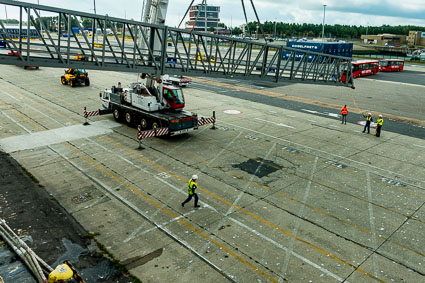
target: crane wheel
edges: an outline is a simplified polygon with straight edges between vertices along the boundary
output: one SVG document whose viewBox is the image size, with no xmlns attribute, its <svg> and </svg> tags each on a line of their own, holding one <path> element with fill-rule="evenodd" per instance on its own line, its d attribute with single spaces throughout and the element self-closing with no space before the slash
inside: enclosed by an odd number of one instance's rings
<svg viewBox="0 0 425 283">
<path fill-rule="evenodd" d="M 130 112 L 126 112 L 125 115 L 125 120 L 128 125 L 131 125 L 133 121 L 132 116 Z"/>
<path fill-rule="evenodd" d="M 146 129 L 148 125 L 147 119 L 146 118 L 142 118 L 140 121 L 140 125 L 142 129 Z"/>
<path fill-rule="evenodd" d="M 121 113 L 119 109 L 117 108 L 113 108 L 113 114 L 114 118 L 118 123 L 121 119 Z"/>
<path fill-rule="evenodd" d="M 152 124 L 152 129 L 160 128 L 159 127 L 159 123 L 157 121 L 153 121 Z"/>
</svg>

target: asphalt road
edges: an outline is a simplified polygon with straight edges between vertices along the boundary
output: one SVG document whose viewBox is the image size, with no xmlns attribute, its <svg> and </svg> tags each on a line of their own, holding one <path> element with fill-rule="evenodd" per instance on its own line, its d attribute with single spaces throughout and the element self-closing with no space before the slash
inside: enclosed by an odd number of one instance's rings
<svg viewBox="0 0 425 283">
<path fill-rule="evenodd" d="M 412 84 L 425 86 L 425 73 L 420 71 L 414 70 L 405 70 L 401 72 L 379 72 L 376 76 L 372 76 L 364 77 L 365 79 L 369 79 L 386 81 L 390 81 L 392 82 Z"/>
<path fill-rule="evenodd" d="M 193 87 L 204 90 L 214 92 L 233 97 L 264 104 L 311 114 L 316 116 L 327 117 L 338 121 L 342 118 L 339 112 L 334 109 L 321 106 L 273 97 L 240 90 L 241 91 L 235 91 L 235 89 L 227 88 L 221 86 L 219 87 L 213 85 L 200 83 L 193 83 Z M 389 119 L 385 119 L 382 130 L 405 135 L 413 137 L 425 139 L 425 129 L 424 127 Z M 364 120 L 364 116 L 357 114 L 350 114 L 346 117 L 348 123 L 356 124 L 360 121 Z M 248 85 L 250 88 L 263 89 L 265 85 L 257 83 Z M 359 127 L 359 131 L 364 129 Z M 393 75 L 398 75 L 398 73 Z M 375 122 L 377 118 L 375 117 Z"/>
</svg>

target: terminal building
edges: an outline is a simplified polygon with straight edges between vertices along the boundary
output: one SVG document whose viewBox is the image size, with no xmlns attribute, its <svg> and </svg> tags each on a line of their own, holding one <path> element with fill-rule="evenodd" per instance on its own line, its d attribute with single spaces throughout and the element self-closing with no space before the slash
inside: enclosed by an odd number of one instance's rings
<svg viewBox="0 0 425 283">
<path fill-rule="evenodd" d="M 190 7 L 190 11 L 189 16 L 190 17 L 189 21 L 186 25 L 185 29 L 190 30 L 208 32 L 213 28 L 215 33 L 219 32 L 220 28 L 218 26 L 220 20 L 219 16 L 220 10 L 220 6 L 214 6 L 203 4 L 198 4 Z"/>
<path fill-rule="evenodd" d="M 416 45 L 420 45 L 425 46 L 425 31 L 409 31 L 408 41 L 408 45 L 411 46 Z"/>
<path fill-rule="evenodd" d="M 370 44 L 385 45 L 389 44 L 396 45 L 403 45 L 407 44 L 407 36 L 405 35 L 385 34 L 380 34 L 376 35 L 361 35 L 361 39 L 365 42 L 364 43 Z"/>
</svg>

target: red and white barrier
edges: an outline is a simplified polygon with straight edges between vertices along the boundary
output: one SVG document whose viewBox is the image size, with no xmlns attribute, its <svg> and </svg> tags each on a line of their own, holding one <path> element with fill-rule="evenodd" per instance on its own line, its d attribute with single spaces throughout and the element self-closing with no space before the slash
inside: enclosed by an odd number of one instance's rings
<svg viewBox="0 0 425 283">
<path fill-rule="evenodd" d="M 156 137 L 160 136 L 167 135 L 169 132 L 168 128 L 158 128 L 154 129 L 145 131 L 140 131 L 140 129 L 137 133 L 137 138 L 138 140 L 145 139 L 151 137 Z"/>
<path fill-rule="evenodd" d="M 99 114 L 99 110 L 93 111 L 87 111 L 85 106 L 84 109 L 83 115 L 85 118 L 93 116 L 98 116 Z"/>
<path fill-rule="evenodd" d="M 206 118 L 202 117 L 198 119 L 198 121 L 197 125 L 200 126 L 213 123 L 214 124 L 216 120 L 215 121 L 215 117 Z"/>
</svg>

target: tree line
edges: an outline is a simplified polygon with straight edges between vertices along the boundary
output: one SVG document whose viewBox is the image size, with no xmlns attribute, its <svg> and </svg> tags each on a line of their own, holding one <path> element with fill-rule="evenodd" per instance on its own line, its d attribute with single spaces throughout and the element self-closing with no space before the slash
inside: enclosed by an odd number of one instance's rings
<svg viewBox="0 0 425 283">
<path fill-rule="evenodd" d="M 392 26 L 388 25 L 376 26 L 355 26 L 334 24 L 336 25 L 325 25 L 325 37 L 336 38 L 354 39 L 366 34 L 373 35 L 387 33 L 391 34 L 408 35 L 409 31 L 425 31 L 425 27 L 421 26 L 405 25 Z M 273 36 L 276 30 L 276 37 L 317 37 L 322 35 L 322 24 L 309 24 L 305 23 L 301 24 L 295 23 L 288 23 L 267 21 L 260 24 L 258 33 L 261 34 L 261 29 L 265 34 Z M 248 22 L 247 34 L 253 34 L 257 29 L 257 22 Z M 239 28 L 232 28 L 232 34 L 241 34 L 244 32 Z"/>
<path fill-rule="evenodd" d="M 388 25 L 376 26 L 355 26 L 334 24 L 336 25 L 325 25 L 325 37 L 336 38 L 355 39 L 366 34 L 373 35 L 385 33 L 405 35 L 407 36 L 410 31 L 425 31 L 425 27 L 421 26 L 405 25 L 392 26 Z M 268 36 L 274 36 L 275 32 L 277 37 L 317 37 L 321 36 L 322 30 L 322 24 L 312 24 L 302 23 L 304 24 L 265 21 L 265 22 L 260 24 L 258 30 L 259 35 L 263 32 Z M 41 17 L 44 27 L 47 27 L 51 31 L 57 31 L 58 17 Z M 249 35 L 255 34 L 257 30 L 257 22 L 248 22 L 246 33 Z M 92 28 L 92 19 L 85 18 L 80 21 L 81 26 L 85 28 Z M 240 27 L 231 28 L 231 34 L 239 35 L 243 33 L 243 31 Z M 1 20 L 4 24 L 19 24 L 19 21 L 15 19 Z M 78 27 L 78 21 L 72 17 L 71 22 L 72 27 Z M 34 20 L 36 28 L 40 28 L 40 19 L 38 18 Z M 108 21 L 105 28 L 119 28 L 122 26 L 116 27 L 112 27 Z M 65 28 L 65 19 L 62 19 L 62 32 Z M 227 28 L 226 24 L 220 23 L 219 26 Z"/>
</svg>

